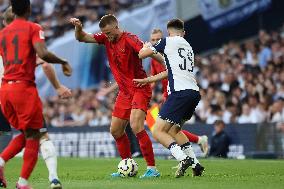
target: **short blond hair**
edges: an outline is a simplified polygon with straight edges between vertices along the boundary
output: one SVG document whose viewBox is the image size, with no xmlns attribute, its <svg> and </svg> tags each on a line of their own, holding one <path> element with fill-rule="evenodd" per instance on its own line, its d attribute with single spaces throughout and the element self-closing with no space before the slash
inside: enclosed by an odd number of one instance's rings
<svg viewBox="0 0 284 189">
<path fill-rule="evenodd" d="M 152 34 L 161 33 L 163 36 L 163 34 L 162 30 L 158 28 L 154 28 L 151 33 Z"/>
</svg>

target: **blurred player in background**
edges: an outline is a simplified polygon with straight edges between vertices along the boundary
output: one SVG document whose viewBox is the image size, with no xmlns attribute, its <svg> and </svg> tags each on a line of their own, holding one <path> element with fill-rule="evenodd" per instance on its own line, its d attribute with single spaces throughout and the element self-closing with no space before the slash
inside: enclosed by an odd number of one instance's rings
<svg viewBox="0 0 284 189">
<path fill-rule="evenodd" d="M 66 60 L 59 58 L 47 50 L 44 40 L 44 34 L 40 25 L 27 21 L 31 11 L 30 0 L 11 0 L 12 10 L 15 15 L 15 20 L 0 32 L 0 52 L 3 59 L 4 69 L 4 75 L 0 92 L 1 106 L 4 115 L 12 126 L 22 133 L 14 138 L 0 155 L 0 187 L 8 187 L 4 175 L 4 164 L 25 148 L 23 158 L 23 164 L 19 180 L 16 185 L 16 189 L 32 189 L 28 184 L 28 180 L 36 164 L 38 157 L 40 138 L 41 135 L 40 130 L 43 126 L 42 104 L 38 95 L 35 82 L 36 54 L 45 61 L 51 63 L 61 63 L 64 74 L 70 76 L 73 71 Z"/>
<path fill-rule="evenodd" d="M 208 138 L 206 135 L 200 136 L 198 136 L 185 130 L 181 131 L 186 135 L 190 142 L 196 143 L 200 145 L 201 150 L 204 154 L 204 156 L 207 156 L 208 152 Z M 151 131 L 153 130 L 153 126 L 155 125 L 156 119 L 160 108 L 159 106 L 154 104 L 152 108 L 148 110 L 146 118 L 147 124 Z M 166 68 L 164 64 L 162 64 L 155 59 L 151 59 L 151 75 L 156 75 L 166 70 Z M 150 42 L 152 45 L 156 44 L 159 40 L 163 38 L 163 33 L 161 29 L 153 29 L 151 34 L 150 37 Z M 164 103 L 165 102 L 168 96 L 167 85 L 168 87 L 168 79 L 166 78 L 162 80 L 161 81 L 164 99 Z M 153 109 L 154 113 L 151 113 Z"/>
<path fill-rule="evenodd" d="M 81 42 L 94 43 L 105 45 L 111 70 L 119 88 L 119 92 L 115 104 L 112 116 L 110 131 L 116 142 L 119 153 L 122 159 L 131 158 L 130 142 L 125 132 L 125 129 L 129 121 L 132 129 L 138 140 L 142 154 L 147 163 L 147 171 L 140 177 L 143 178 L 159 177 L 160 173 L 156 169 L 152 143 L 144 127 L 144 122 L 147 110 L 152 94 L 150 85 L 146 85 L 141 88 L 135 86 L 132 80 L 135 78 L 143 78 L 147 77 L 142 65 L 142 61 L 138 58 L 138 54 L 144 45 L 138 37 L 130 33 L 126 32 L 120 30 L 117 19 L 114 15 L 106 15 L 101 18 L 99 25 L 102 32 L 92 35 L 93 34 L 88 34 L 82 30 L 82 24 L 79 19 L 73 18 L 69 21 L 75 26 L 75 35 L 77 40 Z M 120 177 L 118 172 L 112 174 L 113 177 Z"/>
<path fill-rule="evenodd" d="M 169 78 L 169 96 L 163 105 L 156 122 L 153 132 L 154 138 L 165 147 L 169 149 L 174 157 L 180 162 L 177 170 L 175 176 L 179 177 L 183 176 L 188 167 L 191 166 L 193 171 L 193 176 L 201 176 L 204 169 L 200 164 L 195 155 L 188 139 L 185 134 L 180 130 L 185 121 L 191 118 L 195 109 L 199 102 L 201 97 L 199 91 L 193 72 L 194 60 L 194 55 L 190 44 L 183 38 L 185 33 L 183 21 L 176 19 L 168 21 L 167 28 L 170 37 L 160 39 L 153 47 L 150 42 L 143 45 L 143 49 L 140 50 L 139 55 L 140 58 L 145 58 L 159 53 L 163 54 L 167 66 L 167 70 L 154 76 L 143 79 L 134 79 L 138 86 L 143 86 L 147 84 L 161 80 L 167 77 Z"/>
</svg>

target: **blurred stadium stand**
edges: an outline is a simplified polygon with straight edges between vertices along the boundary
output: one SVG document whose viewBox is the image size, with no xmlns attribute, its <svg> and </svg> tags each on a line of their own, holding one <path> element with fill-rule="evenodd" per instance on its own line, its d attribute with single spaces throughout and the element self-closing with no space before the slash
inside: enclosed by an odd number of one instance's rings
<svg viewBox="0 0 284 189">
<path fill-rule="evenodd" d="M 231 138 L 231 142 L 229 149 L 228 157 L 237 159 L 250 158 L 283 158 L 283 146 L 284 148 L 283 134 L 278 132 L 274 124 L 267 124 L 230 124 L 226 126 L 226 131 Z M 114 157 L 118 156 L 114 139 L 109 132 L 108 127 L 102 126 L 96 127 L 87 127 L 49 128 L 49 134 L 57 149 L 58 155 L 62 157 Z M 188 130 L 194 133 L 197 133 L 208 136 L 210 141 L 214 129 L 212 125 L 200 124 L 196 124 L 194 125 L 185 125 L 184 129 Z M 161 145 L 152 139 L 154 151 L 157 157 L 169 158 L 171 157 L 170 152 Z M 198 157 L 204 157 L 198 145 L 193 144 L 194 151 Z M 152 137 L 151 133 L 149 136 Z"/>
</svg>

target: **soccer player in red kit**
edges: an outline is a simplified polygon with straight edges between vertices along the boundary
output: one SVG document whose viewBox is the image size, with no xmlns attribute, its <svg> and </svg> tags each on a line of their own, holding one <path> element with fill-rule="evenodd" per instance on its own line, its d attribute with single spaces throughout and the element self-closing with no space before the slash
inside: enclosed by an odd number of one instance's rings
<svg viewBox="0 0 284 189">
<path fill-rule="evenodd" d="M 208 152 L 208 138 L 206 135 L 200 136 L 198 136 L 192 133 L 185 130 L 182 130 L 182 132 L 186 135 L 190 142 L 196 143 L 199 144 L 200 147 L 205 156 L 207 156 Z M 151 62 L 151 75 L 153 76 L 158 74 L 166 70 L 166 68 L 164 64 L 162 64 L 155 59 L 152 59 Z M 162 30 L 158 29 L 153 29 L 151 34 L 150 37 L 150 42 L 152 45 L 156 44 L 159 40 L 163 38 L 163 34 Z M 166 78 L 161 81 L 164 99 L 165 102 L 168 96 L 167 88 L 168 84 L 168 79 Z"/>
<path fill-rule="evenodd" d="M 129 120 L 132 129 L 138 140 L 142 154 L 147 163 L 147 171 L 140 177 L 143 178 L 159 177 L 160 175 L 155 166 L 155 162 L 152 143 L 144 127 L 144 122 L 149 102 L 151 98 L 152 94 L 150 85 L 146 85 L 141 88 L 135 86 L 132 80 L 135 78 L 143 78 L 147 77 L 146 73 L 143 69 L 141 60 L 139 59 L 138 54 L 143 45 L 142 41 L 136 36 L 130 33 L 120 30 L 117 19 L 114 15 L 109 14 L 102 17 L 99 23 L 99 26 L 102 32 L 92 35 L 93 34 L 88 34 L 82 30 L 82 23 L 77 18 L 71 18 L 70 21 L 75 27 L 75 35 L 77 40 L 83 42 L 100 44 L 105 45 L 111 70 L 119 88 L 119 92 L 115 104 L 112 116 L 112 120 L 110 128 L 110 131 L 116 142 L 119 153 L 122 159 L 131 158 L 130 143 L 125 131 L 126 126 Z M 120 177 L 119 173 L 113 173 L 112 177 Z"/>
<path fill-rule="evenodd" d="M 38 95 L 35 82 L 36 54 L 45 61 L 51 63 L 57 63 L 61 64 L 65 75 L 71 75 L 72 70 L 67 61 L 59 58 L 47 50 L 44 41 L 44 34 L 40 25 L 27 21 L 31 11 L 30 0 L 11 0 L 12 11 L 16 16 L 14 21 L 0 32 L 0 53 L 3 58 L 4 68 L 4 75 L 0 92 L 1 107 L 4 115 L 14 128 L 22 132 L 14 138 L 0 155 L 0 187 L 6 187 L 7 185 L 4 176 L 4 164 L 25 148 L 23 159 L 23 164 L 19 180 L 16 185 L 16 189 L 32 189 L 28 184 L 28 180 L 36 164 L 38 158 L 40 130 L 43 126 L 42 105 Z"/>
<path fill-rule="evenodd" d="M 40 141 L 40 151 L 48 169 L 49 176 L 48 176 L 50 183 L 50 189 L 62 189 L 62 185 L 58 178 L 57 169 L 57 158 L 56 151 L 55 147 L 53 143 L 50 139 L 47 130 L 45 122 L 44 125 L 40 130 L 41 134 Z M 38 57 L 37 58 L 37 66 L 41 65 L 42 68 L 47 78 L 55 89 L 57 93 L 60 98 L 68 98 L 72 97 L 71 90 L 61 84 L 57 77 L 55 70 L 53 65 L 47 63 Z M 0 131 L 0 140 L 6 136 L 1 134 L 5 132 L 10 134 L 11 130 L 11 127 L 2 113 L 1 107 L 0 110 L 0 118 L 1 122 Z M 3 24 L 5 27 L 10 24 L 14 20 L 15 16 L 12 11 L 12 7 L 10 5 L 3 14 Z M 0 55 L 0 86 L 3 73 L 1 72 L 5 69 L 1 66 L 3 66 L 2 58 Z M 2 150 L 6 147 L 8 143 L 2 144 L 4 148 L 0 148 L 1 152 Z M 1 106 L 1 100 L 0 103 Z"/>
</svg>

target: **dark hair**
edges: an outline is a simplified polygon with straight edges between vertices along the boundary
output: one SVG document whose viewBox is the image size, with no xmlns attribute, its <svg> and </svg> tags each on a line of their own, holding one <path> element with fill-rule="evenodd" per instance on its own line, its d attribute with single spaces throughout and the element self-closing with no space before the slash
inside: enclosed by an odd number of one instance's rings
<svg viewBox="0 0 284 189">
<path fill-rule="evenodd" d="M 11 0 L 12 12 L 18 16 L 24 16 L 26 14 L 30 7 L 30 0 Z"/>
<path fill-rule="evenodd" d="M 184 22 L 180 19 L 173 19 L 169 21 L 167 25 L 168 30 L 169 28 L 173 28 L 179 30 L 184 30 Z"/>
<path fill-rule="evenodd" d="M 104 16 L 100 19 L 99 26 L 100 28 L 104 28 L 106 25 L 114 23 L 118 23 L 117 18 L 113 15 L 111 14 L 109 14 Z"/>
<path fill-rule="evenodd" d="M 225 127 L 225 123 L 221 120 L 216 120 L 214 123 L 215 126 L 220 126 L 221 124 L 224 128 Z"/>
</svg>

